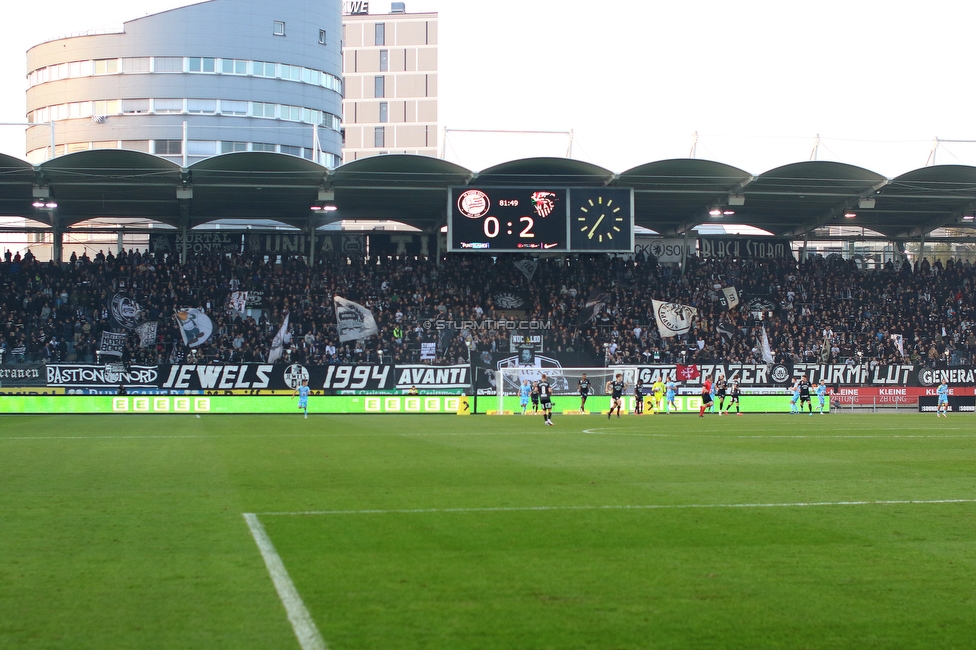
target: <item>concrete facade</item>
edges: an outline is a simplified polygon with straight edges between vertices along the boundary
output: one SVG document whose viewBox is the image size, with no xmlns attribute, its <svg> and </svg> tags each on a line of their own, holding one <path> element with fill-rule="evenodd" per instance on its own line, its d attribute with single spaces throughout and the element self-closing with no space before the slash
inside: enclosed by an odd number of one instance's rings
<svg viewBox="0 0 976 650">
<path fill-rule="evenodd" d="M 345 131 L 344 162 L 383 153 L 408 153 L 438 156 L 438 62 L 437 58 L 438 24 L 436 13 L 349 14 L 343 17 L 344 46 L 343 71 L 346 92 L 343 104 L 343 123 Z"/>
<path fill-rule="evenodd" d="M 315 160 L 332 168 L 340 163 L 342 154 L 342 17 L 340 0 L 212 0 L 126 22 L 122 32 L 59 39 L 37 45 L 27 52 L 27 121 L 45 124 L 27 129 L 27 158 L 36 164 L 51 157 L 51 129 L 47 124 L 54 120 L 55 155 L 96 148 L 125 148 L 156 154 L 183 165 L 217 154 L 238 151 L 275 151 Z"/>
</svg>

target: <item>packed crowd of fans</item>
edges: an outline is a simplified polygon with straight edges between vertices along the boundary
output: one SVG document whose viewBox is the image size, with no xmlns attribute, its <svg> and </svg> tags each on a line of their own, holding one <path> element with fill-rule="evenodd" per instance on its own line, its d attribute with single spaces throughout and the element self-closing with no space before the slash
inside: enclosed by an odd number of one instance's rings
<svg viewBox="0 0 976 650">
<path fill-rule="evenodd" d="M 551 324 L 544 332 L 544 353 L 575 359 L 575 365 L 685 363 L 719 360 L 735 363 L 764 363 L 761 331 L 765 328 L 776 362 L 968 364 L 976 350 L 976 318 L 971 291 L 976 272 L 970 262 L 888 263 L 883 269 L 866 271 L 838 257 L 805 260 L 690 260 L 684 272 L 651 259 L 628 260 L 604 255 L 542 259 L 532 274 L 514 265 L 522 257 L 449 254 L 440 260 L 411 258 L 323 259 L 312 269 L 299 257 L 274 261 L 258 255 L 194 255 L 183 265 L 172 257 L 125 251 L 55 264 L 7 253 L 0 267 L 0 346 L 3 362 L 107 362 L 96 355 L 103 329 L 121 330 L 110 317 L 108 304 L 115 293 L 126 293 L 141 306 L 140 319 L 159 322 L 156 339 L 142 346 L 136 333 L 129 331 L 123 360 L 132 364 L 266 362 L 274 336 L 288 313 L 291 337 L 281 361 L 309 364 L 419 362 L 422 342 L 436 343 L 436 363 L 461 363 L 510 353 L 508 329 L 465 328 L 463 322 L 521 318 Z M 339 342 L 332 299 L 335 294 L 359 302 L 374 312 L 380 334 L 362 341 Z M 685 337 L 661 338 L 650 305 L 654 298 L 697 308 L 695 326 Z M 184 347 L 173 311 L 189 307 L 202 307 L 213 322 L 213 334 L 202 346 Z M 251 293 L 251 316 L 229 309 L 227 299 L 235 289 Z M 730 311 L 721 301 L 723 287 L 735 286 L 743 302 Z M 524 309 L 503 308 L 498 296 L 507 292 L 528 300 Z M 438 328 L 437 321 L 458 325 Z"/>
</svg>

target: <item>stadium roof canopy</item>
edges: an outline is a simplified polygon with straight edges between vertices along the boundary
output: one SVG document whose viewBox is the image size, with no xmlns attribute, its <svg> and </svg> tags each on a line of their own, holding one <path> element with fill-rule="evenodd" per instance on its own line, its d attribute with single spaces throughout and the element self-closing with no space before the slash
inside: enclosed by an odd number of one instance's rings
<svg viewBox="0 0 976 650">
<path fill-rule="evenodd" d="M 796 238 L 826 225 L 860 226 L 894 239 L 918 238 L 941 226 L 970 226 L 974 222 L 962 218 L 976 212 L 976 167 L 953 165 L 926 167 L 889 179 L 867 169 L 835 162 L 815 161 L 794 163 L 756 175 L 728 165 L 697 159 L 678 159 L 649 162 L 618 174 L 590 163 L 562 158 L 532 158 L 507 162 L 476 173 L 450 162 L 418 155 L 385 155 L 362 159 L 331 169 L 291 155 L 258 152 L 234 153 L 212 157 L 183 168 L 160 157 L 127 150 L 95 150 L 64 155 L 36 166 L 0 153 L 0 215 L 25 217 L 64 230 L 89 219 L 140 218 L 176 227 L 194 228 L 218 219 L 269 219 L 304 229 L 343 219 L 399 221 L 432 232 L 446 223 L 448 188 L 462 185 L 576 187 L 613 186 L 634 188 L 636 224 L 666 235 L 679 235 L 700 224 L 741 224 Z M 32 207 L 35 201 L 58 204 L 55 209 Z M 336 211 L 311 210 L 329 205 Z"/>
</svg>

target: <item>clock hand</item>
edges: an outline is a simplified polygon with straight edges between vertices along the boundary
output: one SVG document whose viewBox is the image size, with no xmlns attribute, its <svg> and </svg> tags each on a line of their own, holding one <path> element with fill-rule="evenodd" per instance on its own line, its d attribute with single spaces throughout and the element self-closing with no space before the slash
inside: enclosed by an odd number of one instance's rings
<svg viewBox="0 0 976 650">
<path fill-rule="evenodd" d="M 601 214 L 599 218 L 593 226 L 590 231 L 588 235 L 588 239 L 592 239 L 594 235 L 596 229 L 605 217 L 605 214 Z"/>
</svg>

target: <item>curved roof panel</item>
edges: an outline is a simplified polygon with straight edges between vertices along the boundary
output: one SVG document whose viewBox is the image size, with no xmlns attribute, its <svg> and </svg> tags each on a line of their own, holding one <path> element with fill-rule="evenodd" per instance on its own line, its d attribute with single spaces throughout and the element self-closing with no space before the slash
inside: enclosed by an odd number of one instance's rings
<svg viewBox="0 0 976 650">
<path fill-rule="evenodd" d="M 615 179 L 615 174 L 609 170 L 593 164 L 568 158 L 537 157 L 515 160 L 499 164 L 481 171 L 477 176 L 477 183 L 482 185 L 529 184 L 543 183 L 553 186 L 600 186 L 609 184 Z"/>
</svg>

